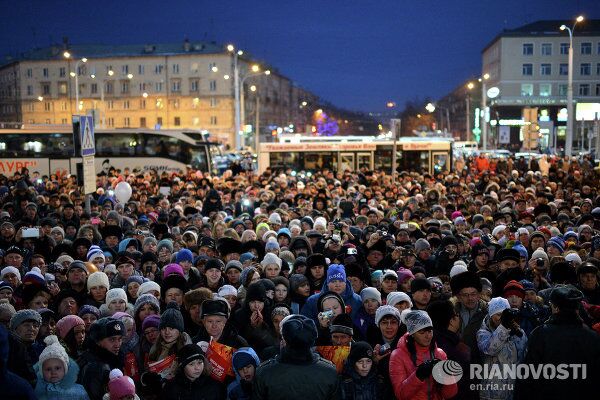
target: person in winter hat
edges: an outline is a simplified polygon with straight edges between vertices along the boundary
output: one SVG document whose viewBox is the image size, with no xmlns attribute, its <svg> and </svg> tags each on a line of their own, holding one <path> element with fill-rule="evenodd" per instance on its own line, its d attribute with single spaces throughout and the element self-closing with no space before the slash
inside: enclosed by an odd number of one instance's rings
<svg viewBox="0 0 600 400">
<path fill-rule="evenodd" d="M 103 316 L 110 316 L 117 312 L 128 312 L 132 313 L 134 308 L 130 305 L 127 300 L 127 295 L 124 289 L 120 288 L 115 288 L 109 290 L 106 295 L 105 304 L 100 306 L 100 311 Z"/>
<path fill-rule="evenodd" d="M 70 357 L 77 359 L 80 355 L 86 335 L 85 327 L 85 323 L 83 319 L 76 315 L 69 315 L 60 319 L 56 324 L 56 331 L 61 340 L 65 343 Z"/>
<path fill-rule="evenodd" d="M 8 369 L 9 357 L 9 341 L 13 341 L 9 337 L 9 333 L 3 324 L 0 324 L 0 383 L 2 391 L 2 398 L 9 400 L 36 400 L 37 398 L 30 383 L 24 378 L 20 376 Z M 10 368 L 19 367 L 13 363 Z M 33 375 L 30 379 L 34 379 Z"/>
<path fill-rule="evenodd" d="M 223 399 L 223 387 L 209 376 L 208 363 L 202 349 L 196 344 L 188 344 L 180 349 L 177 353 L 177 368 L 176 375 L 166 383 L 159 398 L 164 400 L 177 399 Z"/>
<path fill-rule="evenodd" d="M 360 294 L 363 305 L 359 310 L 353 322 L 360 332 L 361 337 L 366 337 L 368 328 L 375 326 L 375 318 L 376 310 L 382 305 L 381 294 L 376 288 L 368 287 L 361 290 Z"/>
<path fill-rule="evenodd" d="M 407 326 L 407 332 L 399 341 L 397 347 L 391 354 L 389 367 L 392 386 L 397 399 L 449 399 L 457 394 L 457 387 L 456 382 L 450 382 L 438 383 L 432 376 L 433 368 L 438 361 L 447 359 L 445 352 L 437 347 L 433 339 L 433 325 L 430 317 L 424 310 L 405 310 L 402 315 L 402 322 Z"/>
<path fill-rule="evenodd" d="M 527 343 L 527 337 L 524 332 L 519 326 L 517 319 L 518 312 L 511 309 L 509 301 L 502 297 L 495 297 L 490 300 L 488 307 L 488 315 L 484 320 L 477 334 L 477 341 L 485 368 L 493 368 L 494 366 L 515 365 L 522 361 Z M 512 399 L 512 391 L 501 389 L 507 385 L 513 386 L 515 380 L 508 377 L 489 376 L 481 381 L 483 385 L 479 392 L 480 398 L 485 399 Z"/>
<path fill-rule="evenodd" d="M 103 400 L 119 400 L 126 399 L 139 400 L 136 390 L 135 383 L 131 377 L 123 375 L 123 372 L 119 369 L 114 369 L 109 372 L 108 392 L 103 396 Z"/>
<path fill-rule="evenodd" d="M 103 272 L 98 271 L 91 274 L 88 278 L 86 283 L 88 292 L 85 303 L 91 305 L 98 308 L 105 303 L 107 293 L 110 288 L 109 277 Z"/>
<path fill-rule="evenodd" d="M 232 365 L 237 379 L 234 382 L 230 383 L 227 389 L 227 398 L 233 400 L 250 400 L 252 393 L 252 386 L 256 372 L 256 368 L 260 365 L 260 361 L 255 351 L 250 347 L 242 347 L 235 352 L 232 357 Z"/>
<path fill-rule="evenodd" d="M 378 376 L 377 369 L 374 360 L 374 353 L 371 345 L 365 342 L 356 342 L 351 347 L 349 355 L 344 364 L 343 371 L 340 377 L 341 399 L 345 400 L 361 398 L 367 400 L 383 398 L 383 393 L 384 389 L 382 377 Z"/>
<path fill-rule="evenodd" d="M 38 400 L 83 400 L 90 399 L 85 389 L 82 385 L 76 383 L 79 371 L 79 367 L 75 361 L 69 357 L 67 353 L 55 335 L 51 335 L 46 337 L 44 341 L 47 345 L 42 352 L 37 363 L 33 366 L 37 377 L 37 381 L 35 391 Z"/>
</svg>

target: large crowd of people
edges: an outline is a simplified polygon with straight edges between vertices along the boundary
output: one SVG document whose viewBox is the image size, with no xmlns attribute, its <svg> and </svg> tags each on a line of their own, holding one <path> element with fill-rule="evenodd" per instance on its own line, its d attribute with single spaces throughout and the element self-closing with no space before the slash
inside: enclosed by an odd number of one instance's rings
<svg viewBox="0 0 600 400">
<path fill-rule="evenodd" d="M 497 162 L 481 157 L 456 161 L 454 172 L 430 175 L 407 171 L 393 177 L 383 171 L 316 171 L 312 175 L 267 169 L 260 176 L 240 170 L 216 176 L 193 170 L 177 173 L 112 169 L 97 176 L 97 190 L 87 202 L 73 175 L 43 176 L 28 170 L 0 178 L 0 386 L 3 399 L 357 399 L 563 399 L 597 395 L 600 357 L 600 174 L 588 160 L 545 158 L 533 165 L 510 159 Z M 472 374 L 474 364 L 485 370 L 520 365 L 584 365 L 584 377 L 512 376 L 502 373 Z M 132 189 L 130 198 L 117 200 L 114 193 L 118 184 Z M 445 366 L 460 367 L 463 379 L 452 379 Z"/>
</svg>

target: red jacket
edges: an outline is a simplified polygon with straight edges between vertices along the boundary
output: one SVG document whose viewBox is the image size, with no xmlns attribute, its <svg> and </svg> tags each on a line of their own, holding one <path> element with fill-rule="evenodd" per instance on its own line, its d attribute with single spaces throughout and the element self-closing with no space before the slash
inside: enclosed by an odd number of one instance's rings
<svg viewBox="0 0 600 400">
<path fill-rule="evenodd" d="M 391 380 L 396 398 L 400 400 L 416 400 L 420 399 L 427 400 L 439 400 L 451 398 L 456 395 L 458 390 L 456 384 L 448 385 L 442 385 L 437 383 L 431 376 L 424 381 L 419 380 L 416 375 L 416 367 L 411 358 L 406 341 L 408 334 L 407 332 L 399 341 L 396 349 L 391 355 L 389 367 Z M 431 358 L 429 349 L 415 344 L 417 355 L 415 364 L 419 365 L 424 361 Z M 434 357 L 441 360 L 447 360 L 445 352 L 441 349 L 436 347 L 434 351 Z"/>
</svg>

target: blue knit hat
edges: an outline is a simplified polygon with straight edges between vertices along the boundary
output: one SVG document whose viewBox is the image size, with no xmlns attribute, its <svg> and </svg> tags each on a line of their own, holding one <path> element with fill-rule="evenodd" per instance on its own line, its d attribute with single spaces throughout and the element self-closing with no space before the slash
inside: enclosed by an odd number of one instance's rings
<svg viewBox="0 0 600 400">
<path fill-rule="evenodd" d="M 513 249 L 517 250 L 522 258 L 524 258 L 528 259 L 528 252 L 526 248 L 519 242 L 517 241 L 513 247 Z"/>
<path fill-rule="evenodd" d="M 327 284 L 335 280 L 346 282 L 346 274 L 344 266 L 340 264 L 331 264 L 328 269 L 327 272 L 327 281 L 326 279 Z"/>
<path fill-rule="evenodd" d="M 188 249 L 182 249 L 177 252 L 175 262 L 179 264 L 183 261 L 187 261 L 191 263 L 193 262 L 193 256 L 192 252 Z"/>
<path fill-rule="evenodd" d="M 547 247 L 550 246 L 552 246 L 556 248 L 562 253 L 564 252 L 564 248 L 565 244 L 563 240 L 557 237 L 553 237 L 547 241 Z"/>
</svg>

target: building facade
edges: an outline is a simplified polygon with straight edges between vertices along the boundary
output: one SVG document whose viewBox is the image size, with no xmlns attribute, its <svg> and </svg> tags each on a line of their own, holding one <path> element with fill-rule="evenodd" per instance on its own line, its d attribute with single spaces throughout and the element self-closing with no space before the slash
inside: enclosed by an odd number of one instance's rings
<svg viewBox="0 0 600 400">
<path fill-rule="evenodd" d="M 566 134 L 569 34 L 559 29 L 562 24 L 573 27 L 573 21 L 560 21 L 554 20 L 535 22 L 515 29 L 503 31 L 486 46 L 482 53 L 482 76 L 489 73 L 489 79 L 485 82 L 488 89 L 493 88 L 491 94 L 496 97 L 487 99 L 489 127 L 489 145 L 514 149 L 563 148 Z M 576 116 L 574 149 L 586 149 L 593 136 L 593 121 L 600 113 L 600 20 L 584 20 L 575 27 L 573 39 L 573 96 L 576 103 Z"/>
<path fill-rule="evenodd" d="M 0 68 L 0 122 L 22 122 L 28 124 L 69 124 L 73 114 L 94 114 L 97 127 L 106 128 L 196 129 L 209 131 L 213 139 L 231 146 L 235 143 L 235 111 L 233 57 L 224 47 L 212 43 L 186 42 L 176 44 L 136 45 L 71 45 L 55 46 L 31 51 L 14 60 L 7 60 Z M 294 84 L 290 79 L 271 69 L 270 76 L 248 76 L 243 85 L 245 111 L 244 125 L 249 125 L 246 135 L 254 137 L 256 118 L 256 103 L 255 94 L 259 95 L 258 122 L 264 132 L 271 127 L 307 124 L 298 105 L 306 98 L 313 100 L 317 97 Z M 254 73 L 251 68 L 254 63 L 250 58 L 238 57 L 238 64 L 241 78 Z"/>
</svg>

